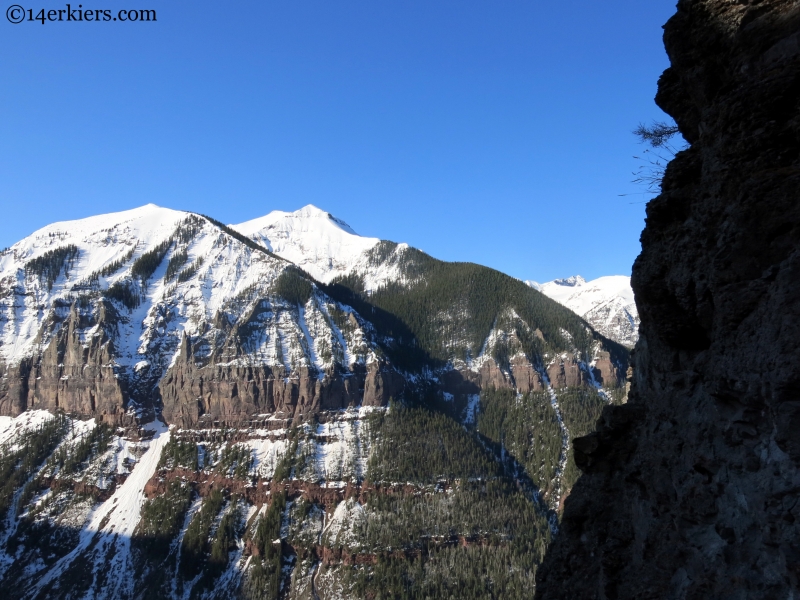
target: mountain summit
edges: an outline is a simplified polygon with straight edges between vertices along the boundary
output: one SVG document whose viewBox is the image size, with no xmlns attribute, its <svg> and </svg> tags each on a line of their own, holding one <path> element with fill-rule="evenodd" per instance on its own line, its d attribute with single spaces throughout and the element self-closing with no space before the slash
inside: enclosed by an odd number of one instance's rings
<svg viewBox="0 0 800 600">
<path fill-rule="evenodd" d="M 246 222 L 230 226 L 234 230 L 240 232 L 302 268 L 318 280 L 326 283 L 350 270 L 366 252 L 381 241 L 376 238 L 361 237 L 345 222 L 312 205 L 308 205 L 294 212 L 274 211 L 264 216 Z"/>
<path fill-rule="evenodd" d="M 587 282 L 580 274 L 564 279 L 558 279 L 542 284 L 532 281 L 526 283 L 574 311 L 585 319 L 604 335 L 628 347 L 633 347 L 638 339 L 639 316 L 630 284 L 630 276 L 605 276 Z"/>
<path fill-rule="evenodd" d="M 395 259 L 408 248 L 408 244 L 396 244 L 358 235 L 347 223 L 312 205 L 308 205 L 294 212 L 274 211 L 263 217 L 258 218 L 230 227 L 298 266 L 322 283 L 329 283 L 350 273 L 359 272 L 365 290 L 372 291 L 400 277 L 395 260 L 375 260 L 373 255 L 391 245 Z"/>
</svg>

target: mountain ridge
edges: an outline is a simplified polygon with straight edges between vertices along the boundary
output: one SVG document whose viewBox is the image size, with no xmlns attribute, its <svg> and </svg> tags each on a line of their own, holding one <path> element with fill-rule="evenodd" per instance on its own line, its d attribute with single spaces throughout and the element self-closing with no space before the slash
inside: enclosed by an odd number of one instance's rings
<svg viewBox="0 0 800 600">
<path fill-rule="evenodd" d="M 0 582 L 20 598 L 112 597 L 103 583 L 114 577 L 122 597 L 156 596 L 229 597 L 296 597 L 310 588 L 318 598 L 371 597 L 392 568 L 407 572 L 418 552 L 431 575 L 456 559 L 458 579 L 418 585 L 437 596 L 459 588 L 468 576 L 480 589 L 489 580 L 468 572 L 472 559 L 483 562 L 507 597 L 523 597 L 557 523 L 560 506 L 578 476 L 569 439 L 588 432 L 603 406 L 624 401 L 627 350 L 598 333 L 576 314 L 512 277 L 477 264 L 442 262 L 408 245 L 357 236 L 345 223 L 312 206 L 229 227 L 210 217 L 151 206 L 83 221 L 51 224 L 0 253 L 0 476 L 0 510 Z M 448 550 L 463 543 L 471 561 Z M 302 257 L 299 267 L 275 251 Z M 440 545 L 437 529 L 446 523 L 447 533 Z"/>
<path fill-rule="evenodd" d="M 596 329 L 611 339 L 630 348 L 634 346 L 638 338 L 639 317 L 629 276 L 603 276 L 587 282 L 582 276 L 576 275 L 568 278 L 558 279 L 542 284 L 530 280 L 525 283 L 571 309 L 584 318 Z"/>
</svg>

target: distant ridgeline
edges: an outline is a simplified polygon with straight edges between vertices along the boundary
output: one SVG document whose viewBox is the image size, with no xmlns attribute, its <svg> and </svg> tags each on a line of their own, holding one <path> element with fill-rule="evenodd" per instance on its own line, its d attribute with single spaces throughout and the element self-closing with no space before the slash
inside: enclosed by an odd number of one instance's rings
<svg viewBox="0 0 800 600">
<path fill-rule="evenodd" d="M 477 264 L 442 262 L 408 246 L 356 235 L 345 223 L 312 206 L 228 227 L 208 217 L 151 206 L 47 227 L 0 253 L 0 415 L 0 546 L 0 581 L 12 598 L 146 597 L 227 598 L 529 598 L 537 567 L 557 526 L 561 505 L 578 476 L 569 440 L 590 433 L 604 406 L 625 402 L 626 348 L 603 337 L 576 314 L 518 280 Z"/>
</svg>

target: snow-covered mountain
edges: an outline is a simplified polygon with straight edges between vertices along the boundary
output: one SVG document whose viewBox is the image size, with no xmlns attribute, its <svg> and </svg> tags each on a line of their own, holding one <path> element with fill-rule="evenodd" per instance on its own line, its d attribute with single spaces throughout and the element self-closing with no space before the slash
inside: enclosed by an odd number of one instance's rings
<svg viewBox="0 0 800 600">
<path fill-rule="evenodd" d="M 148 205 L 138 209 L 47 226 L 0 254 L 0 370 L 6 376 L 0 386 L 0 414 L 16 414 L 26 408 L 62 408 L 85 415 L 100 413 L 112 421 L 153 409 L 153 394 L 161 395 L 163 413 L 182 422 L 204 415 L 243 414 L 271 408 L 295 413 L 286 403 L 292 394 L 273 385 L 267 394 L 232 399 L 221 390 L 206 395 L 199 407 L 174 381 L 210 364 L 232 368 L 266 367 L 272 375 L 297 375 L 307 384 L 319 374 L 340 368 L 374 380 L 385 367 L 373 328 L 350 307 L 331 299 L 290 262 L 217 222 L 195 214 Z M 301 394 L 304 411 L 320 401 L 318 393 Z M 387 400 L 381 394 L 392 392 L 392 385 L 382 385 L 377 403 Z M 346 395 L 330 400 L 348 405 L 353 400 Z"/>
<path fill-rule="evenodd" d="M 405 371 L 432 367 L 425 361 L 478 373 L 489 360 L 509 382 L 525 379 L 527 387 L 541 386 L 556 356 L 568 349 L 576 362 L 589 361 L 602 343 L 582 347 L 586 334 L 568 313 L 556 314 L 551 307 L 530 313 L 530 303 L 542 303 L 536 295 L 524 303 L 508 277 L 476 265 L 442 263 L 407 245 L 358 236 L 346 223 L 311 205 L 294 212 L 277 212 L 230 227 L 205 216 L 148 205 L 132 210 L 46 226 L 0 254 L 0 414 L 16 415 L 27 408 L 62 409 L 115 422 L 154 413 L 187 426 L 203 418 L 238 418 L 273 410 L 290 416 L 362 403 L 381 405 L 407 385 Z M 481 289 L 492 279 L 506 291 L 503 296 L 483 297 Z M 609 309 L 610 303 L 597 304 L 593 286 L 581 298 L 590 294 L 593 314 Z M 427 297 L 434 287 L 437 309 Z M 500 386 L 500 374 L 485 377 Z M 545 291 L 562 284 L 543 285 Z"/>
<path fill-rule="evenodd" d="M 386 256 L 376 261 L 376 255 L 386 243 L 376 238 L 360 236 L 345 222 L 312 205 L 308 205 L 294 212 L 274 211 L 262 217 L 230 227 L 245 235 L 301 268 L 318 280 L 325 283 L 357 271 L 363 279 L 366 291 L 374 290 L 390 281 L 397 281 L 401 275 L 396 259 L 409 248 L 407 244 L 391 244 L 391 251 L 396 260 L 388 260 Z"/>
<path fill-rule="evenodd" d="M 397 261 L 385 260 L 376 265 L 372 258 L 382 241 L 377 238 L 361 237 L 347 223 L 312 205 L 308 205 L 295 212 L 274 211 L 265 216 L 230 227 L 269 248 L 276 254 L 298 265 L 319 281 L 327 283 L 337 278 L 356 272 L 363 278 L 365 291 L 370 291 L 403 277 Z M 639 319 L 630 284 L 630 278 L 626 276 L 606 276 L 587 282 L 579 275 L 542 284 L 532 281 L 525 283 L 574 311 L 604 335 L 631 348 L 638 338 Z M 400 243 L 394 251 L 399 255 L 409 246 Z"/>
<path fill-rule="evenodd" d="M 404 570 L 412 565 L 399 557 L 425 555 L 419 594 L 444 598 L 463 588 L 481 589 L 489 580 L 496 596 L 515 598 L 530 592 L 534 569 L 556 524 L 560 503 L 578 476 L 569 439 L 587 433 L 607 403 L 621 400 L 627 355 L 571 311 L 515 279 L 477 264 L 441 262 L 407 245 L 359 236 L 342 221 L 312 206 L 229 226 L 202 215 L 150 206 L 46 226 L 0 253 L 0 586 L 10 598 L 370 598 L 385 592 L 382 560 Z M 441 582 L 444 572 L 457 579 L 423 589 L 423 581 Z"/>
<path fill-rule="evenodd" d="M 598 331 L 609 338 L 632 348 L 638 339 L 639 316 L 628 276 L 605 276 L 587 282 L 579 275 L 570 277 L 540 284 L 534 281 L 526 281 L 529 285 L 571 309 L 584 318 Z"/>
<path fill-rule="evenodd" d="M 292 262 L 306 271 L 318 280 L 326 283 L 337 276 L 343 275 L 362 259 L 364 253 L 379 243 L 379 239 L 359 236 L 343 221 L 312 205 L 308 205 L 294 212 L 274 211 L 264 216 L 236 225 L 231 225 L 231 228 L 259 242 L 270 250 Z"/>
</svg>

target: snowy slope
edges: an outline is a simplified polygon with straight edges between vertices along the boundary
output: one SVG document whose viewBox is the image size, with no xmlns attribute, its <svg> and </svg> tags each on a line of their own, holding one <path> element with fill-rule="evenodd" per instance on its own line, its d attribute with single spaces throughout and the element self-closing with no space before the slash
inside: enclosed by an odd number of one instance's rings
<svg viewBox="0 0 800 600">
<path fill-rule="evenodd" d="M 42 354 L 67 327 L 87 350 L 93 340 L 108 340 L 114 361 L 103 364 L 145 397 L 175 360 L 184 336 L 190 337 L 196 360 L 285 367 L 288 373 L 304 366 L 323 370 L 337 360 L 343 365 L 374 360 L 366 324 L 359 320 L 345 333 L 336 324 L 336 315 L 354 312 L 316 290 L 302 308 L 273 296 L 275 281 L 292 264 L 253 244 L 245 243 L 211 220 L 192 213 L 166 209 L 151 204 L 136 209 L 48 225 L 0 253 L 0 372 Z M 295 231 L 284 228 L 274 245 L 302 264 L 316 264 L 322 256 L 343 255 L 347 264 L 379 241 L 355 235 L 346 225 L 315 209 L 305 211 L 309 220 Z M 54 262 L 56 276 L 48 278 L 31 267 L 69 248 L 72 258 Z M 317 249 L 292 243 L 276 243 L 297 238 L 319 240 Z M 153 270 L 142 276 L 142 261 L 155 255 Z M 113 292 L 124 288 L 133 302 Z M 249 323 L 249 337 L 236 328 Z"/>
<path fill-rule="evenodd" d="M 58 561 L 37 581 L 35 587 L 28 593 L 35 595 L 61 577 L 78 560 L 85 559 L 86 555 L 90 555 L 94 566 L 92 577 L 95 583 L 99 578 L 101 568 L 104 576 L 114 582 L 113 590 L 105 586 L 100 589 L 90 589 L 84 597 L 97 598 L 132 597 L 135 584 L 133 577 L 134 568 L 131 552 L 131 540 L 141 517 L 141 511 L 145 498 L 145 486 L 155 472 L 164 446 L 169 440 L 170 435 L 167 427 L 157 421 L 148 426 L 149 430 L 155 432 L 152 441 L 142 444 L 146 449 L 130 474 L 109 499 L 93 508 L 80 531 L 79 543 L 72 551 Z M 101 587 L 95 584 L 91 587 Z"/>
<path fill-rule="evenodd" d="M 35 232 L 0 254 L 0 359 L 13 363 L 33 353 L 36 337 L 49 314 L 43 308 L 51 306 L 57 299 L 67 299 L 74 290 L 92 274 L 133 252 L 130 262 L 150 248 L 168 238 L 182 219 L 189 214 L 149 204 L 129 211 L 95 216 L 79 220 L 53 223 Z M 28 276 L 25 265 L 49 252 L 69 245 L 77 246 L 79 254 L 67 272 L 62 272 L 51 288 L 35 277 Z M 124 276 L 122 272 L 107 277 L 106 285 L 110 285 Z"/>
<path fill-rule="evenodd" d="M 193 334 L 241 291 L 273 281 L 283 266 L 280 261 L 226 237 L 211 223 L 192 214 L 163 208 L 151 204 L 132 210 L 49 225 L 17 243 L 0 255 L 0 359 L 11 365 L 43 348 L 58 328 L 48 330 L 49 324 L 64 318 L 63 311 L 79 296 L 93 298 L 119 283 L 127 285 L 142 298 L 140 304 L 131 308 L 119 307 L 124 317 L 118 325 L 114 341 L 119 365 L 131 367 L 150 360 L 149 351 L 156 341 L 161 355 L 165 349 L 176 349 L 181 333 Z M 78 257 L 66 268 L 62 269 L 51 287 L 25 270 L 32 260 L 54 250 L 70 246 L 78 247 Z M 162 243 L 171 244 L 152 276 L 145 282 L 138 281 L 131 271 L 136 261 Z M 193 276 L 182 282 L 165 276 L 169 260 L 179 252 L 186 252 L 185 267 L 203 261 Z M 173 239 L 181 225 L 195 229 L 181 240 Z M 105 269 L 112 269 L 114 261 L 123 261 L 119 268 L 105 275 L 97 275 Z M 99 332 L 90 330 L 83 335 L 92 336 Z"/>
<path fill-rule="evenodd" d="M 527 284 L 567 307 L 583 317 L 597 330 L 611 339 L 628 346 L 633 346 L 638 338 L 639 317 L 630 283 L 630 276 L 605 276 L 587 282 L 579 275 L 540 284 L 528 280 Z"/>
<path fill-rule="evenodd" d="M 361 237 L 343 221 L 312 205 L 308 205 L 294 212 L 274 211 L 264 216 L 231 227 L 237 231 L 261 243 L 272 251 L 296 264 L 320 281 L 327 282 L 338 275 L 346 274 L 361 258 L 363 254 L 381 241 L 377 238 Z"/>
<path fill-rule="evenodd" d="M 366 290 L 372 290 L 389 281 L 396 281 L 400 275 L 392 260 L 371 261 L 371 251 L 375 250 L 382 241 L 377 238 L 360 236 L 345 222 L 312 205 L 308 205 L 294 212 L 274 211 L 264 216 L 236 225 L 231 224 L 231 228 L 261 244 L 276 254 L 296 264 L 317 280 L 326 283 L 340 276 L 356 273 L 364 277 Z M 397 244 L 393 254 L 398 255 L 408 248 L 407 244 Z"/>
</svg>

